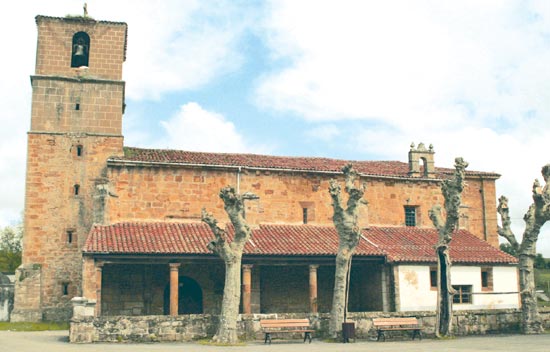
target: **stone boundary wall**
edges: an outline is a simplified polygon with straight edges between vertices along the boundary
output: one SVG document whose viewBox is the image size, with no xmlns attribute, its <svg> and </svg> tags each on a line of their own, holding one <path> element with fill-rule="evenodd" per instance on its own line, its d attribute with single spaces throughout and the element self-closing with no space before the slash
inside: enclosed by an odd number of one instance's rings
<svg viewBox="0 0 550 352">
<path fill-rule="evenodd" d="M 0 284 L 0 322 L 5 322 L 10 321 L 10 316 L 13 309 L 14 301 L 14 284 Z"/>
<path fill-rule="evenodd" d="M 162 342 L 187 341 L 208 338 L 215 334 L 217 316 L 203 314 L 201 315 L 183 315 L 175 317 L 167 316 L 141 316 L 137 317 L 123 316 L 101 317 L 88 317 L 72 318 L 70 325 L 70 342 L 75 343 L 110 342 Z M 500 333 L 518 333 L 521 315 L 519 310 L 508 309 L 506 310 L 493 310 L 459 311 L 454 313 L 453 327 L 456 335 L 476 335 Z M 312 325 L 316 330 L 314 338 L 322 338 L 327 335 L 329 314 L 296 314 L 262 314 L 240 315 L 239 320 L 240 337 L 245 340 L 263 339 L 259 319 L 309 318 Z M 434 337 L 435 312 L 406 312 L 396 313 L 366 312 L 364 313 L 349 313 L 347 321 L 354 321 L 356 326 L 356 338 L 361 339 L 375 338 L 376 334 L 372 326 L 372 319 L 378 317 L 416 317 L 420 320 L 423 327 L 423 335 L 427 337 Z M 550 308 L 540 310 L 546 330 L 550 328 Z M 284 338 L 290 338 L 287 334 Z"/>
</svg>

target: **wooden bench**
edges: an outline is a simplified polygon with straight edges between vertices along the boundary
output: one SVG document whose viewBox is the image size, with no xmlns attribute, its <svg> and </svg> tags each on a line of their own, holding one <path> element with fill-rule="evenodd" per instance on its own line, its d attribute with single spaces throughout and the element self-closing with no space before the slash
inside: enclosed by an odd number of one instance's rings
<svg viewBox="0 0 550 352">
<path fill-rule="evenodd" d="M 422 339 L 421 330 L 418 319 L 413 317 L 407 317 L 405 318 L 377 318 L 373 319 L 373 325 L 377 330 L 377 340 L 378 342 L 382 336 L 384 342 L 386 338 L 385 333 L 387 331 L 412 331 L 412 339 L 414 340 L 417 335 L 420 341 Z"/>
<path fill-rule="evenodd" d="M 260 319 L 260 325 L 265 335 L 264 343 L 270 342 L 268 343 L 271 344 L 272 334 L 287 333 L 304 333 L 304 344 L 308 338 L 310 344 L 312 340 L 311 333 L 315 331 L 310 328 L 310 323 L 308 319 Z"/>
</svg>

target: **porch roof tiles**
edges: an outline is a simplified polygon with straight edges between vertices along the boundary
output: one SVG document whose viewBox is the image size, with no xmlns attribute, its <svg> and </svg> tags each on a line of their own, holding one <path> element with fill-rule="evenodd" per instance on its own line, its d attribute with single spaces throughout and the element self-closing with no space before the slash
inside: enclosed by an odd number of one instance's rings
<svg viewBox="0 0 550 352">
<path fill-rule="evenodd" d="M 201 255 L 212 254 L 206 247 L 213 237 L 208 225 L 201 223 L 182 223 L 149 222 L 145 223 L 119 223 L 106 226 L 94 225 L 83 249 L 83 253 L 123 255 L 127 254 L 188 255 Z M 261 225 L 253 231 L 252 240 L 245 246 L 244 255 L 285 256 L 335 256 L 338 246 L 338 238 L 334 226 L 298 225 Z M 371 227 L 365 230 L 355 253 L 359 256 L 383 256 L 390 262 L 435 263 L 434 245 L 437 241 L 437 231 L 433 229 L 410 227 Z M 460 229 L 453 237 L 450 249 L 451 259 L 457 263 L 517 263 L 515 258 L 495 248 L 466 231 Z M 230 241 L 233 234 L 232 227 L 228 227 L 228 237 Z"/>
<path fill-rule="evenodd" d="M 414 262 L 435 263 L 437 260 L 435 253 L 435 246 L 438 240 L 438 234 L 436 229 L 430 228 L 406 227 L 371 227 L 363 231 L 366 237 L 385 251 L 388 262 Z M 465 230 L 457 230 L 453 235 L 450 245 L 450 256 L 452 261 L 456 263 L 518 263 L 516 258 L 494 247 Z"/>
</svg>

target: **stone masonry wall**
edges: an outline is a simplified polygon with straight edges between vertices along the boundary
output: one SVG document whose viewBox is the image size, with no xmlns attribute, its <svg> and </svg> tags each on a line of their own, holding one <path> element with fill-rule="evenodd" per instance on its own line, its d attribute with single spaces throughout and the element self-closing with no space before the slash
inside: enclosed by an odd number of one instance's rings
<svg viewBox="0 0 550 352">
<path fill-rule="evenodd" d="M 30 133 L 28 137 L 28 153 L 25 216 L 25 235 L 23 241 L 23 264 L 41 265 L 41 291 L 38 296 L 41 300 L 41 308 L 64 309 L 62 316 L 43 316 L 47 320 L 64 320 L 70 317 L 69 301 L 72 297 L 81 295 L 81 268 L 82 258 L 80 252 L 92 223 L 101 221 L 93 211 L 98 207 L 97 202 L 106 195 L 97 186 L 104 187 L 101 179 L 107 157 L 122 150 L 122 137 L 102 137 L 86 135 L 66 135 Z M 21 307 L 20 302 L 36 299 L 30 296 L 22 297 L 16 300 L 16 308 Z M 76 145 L 83 145 L 83 156 L 77 156 L 75 151 Z M 74 194 L 74 184 L 80 185 L 78 196 Z M 16 289 L 16 295 L 24 295 L 24 291 Z M 67 285 L 66 294 L 63 290 L 63 285 Z"/>
<path fill-rule="evenodd" d="M 71 68 L 72 41 L 74 33 L 85 32 L 90 36 L 88 75 L 98 78 L 116 80 L 122 80 L 122 64 L 125 59 L 127 25 L 123 23 L 108 22 L 77 19 L 64 19 L 38 16 L 37 20 L 38 38 L 36 68 L 36 75 L 58 75 L 70 77 L 75 75 L 76 68 Z"/>
<path fill-rule="evenodd" d="M 187 341 L 210 337 L 215 333 L 216 322 L 215 316 L 207 315 L 183 315 L 176 317 L 165 316 L 119 317 L 85 317 L 71 320 L 70 329 L 70 342 L 77 343 L 108 342 L 154 342 Z M 491 310 L 489 311 L 463 311 L 454 313 L 454 333 L 459 336 L 466 335 L 478 335 L 498 333 L 519 333 L 520 310 Z M 253 340 L 260 340 L 264 338 L 258 320 L 263 319 L 310 318 L 311 326 L 315 328 L 314 338 L 327 337 L 329 314 L 307 315 L 309 314 L 263 314 L 243 315 L 239 316 L 239 334 L 242 339 Z M 377 334 L 372 326 L 372 319 L 379 317 L 395 317 L 412 316 L 398 313 L 374 313 L 349 313 L 347 322 L 355 322 L 356 328 L 355 332 L 358 339 L 374 339 Z M 414 316 L 421 321 L 423 335 L 427 337 L 434 337 L 435 312 L 415 312 Z M 546 330 L 550 327 L 550 309 L 545 308 L 541 310 Z M 410 336 L 396 332 L 387 338 L 397 339 Z M 292 338 L 286 333 L 283 338 Z"/>
<path fill-rule="evenodd" d="M 221 221 L 227 219 L 222 202 L 218 196 L 219 190 L 226 185 L 237 186 L 237 170 L 206 170 L 202 168 L 184 168 L 128 167 L 114 166 L 109 168 L 109 176 L 118 197 L 110 199 L 108 219 L 111 223 L 127 221 L 200 221 L 200 213 L 203 206 Z M 250 224 L 275 223 L 300 224 L 303 220 L 303 208 L 308 208 L 308 224 L 332 225 L 332 211 L 328 188 L 328 182 L 332 176 L 285 172 L 243 171 L 240 175 L 240 192 L 250 191 L 260 196 L 259 200 L 247 202 L 247 219 Z M 362 225 L 403 226 L 405 222 L 404 215 L 404 205 L 418 206 L 418 226 L 433 228 L 428 212 L 434 204 L 443 204 L 443 199 L 438 182 L 415 180 L 388 180 L 373 178 L 367 178 L 367 188 L 364 198 L 370 203 L 362 215 Z M 486 237 L 483 224 L 483 211 L 479 181 L 474 179 L 468 179 L 468 185 L 463 198 L 466 228 L 480 238 Z M 485 190 L 486 208 L 496 209 L 494 187 L 494 181 L 485 181 Z M 498 244 L 496 229 L 496 216 L 487 216 L 489 242 L 494 245 Z"/>
<path fill-rule="evenodd" d="M 54 77 L 32 76 L 32 86 L 33 90 L 32 97 L 33 102 L 31 116 L 31 131 L 41 132 L 68 133 L 84 135 L 84 133 L 121 136 L 122 130 L 121 116 L 123 111 L 125 84 L 121 81 L 108 81 Z"/>
</svg>

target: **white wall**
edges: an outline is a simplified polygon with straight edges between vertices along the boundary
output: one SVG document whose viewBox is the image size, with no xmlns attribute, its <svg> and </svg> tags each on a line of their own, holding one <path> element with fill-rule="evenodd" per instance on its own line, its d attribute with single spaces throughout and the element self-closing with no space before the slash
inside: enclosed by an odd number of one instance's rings
<svg viewBox="0 0 550 352">
<path fill-rule="evenodd" d="M 452 285 L 472 285 L 473 295 L 471 304 L 453 304 L 453 310 L 492 309 L 519 308 L 518 284 L 518 275 L 516 266 L 493 266 L 493 291 L 482 291 L 481 282 L 481 266 L 451 266 L 451 279 Z M 398 291 L 396 300 L 399 304 L 399 311 L 436 310 L 437 291 L 430 288 L 430 265 L 398 265 L 396 271 L 396 279 L 398 283 Z M 507 292 L 513 293 L 502 294 Z"/>
</svg>

